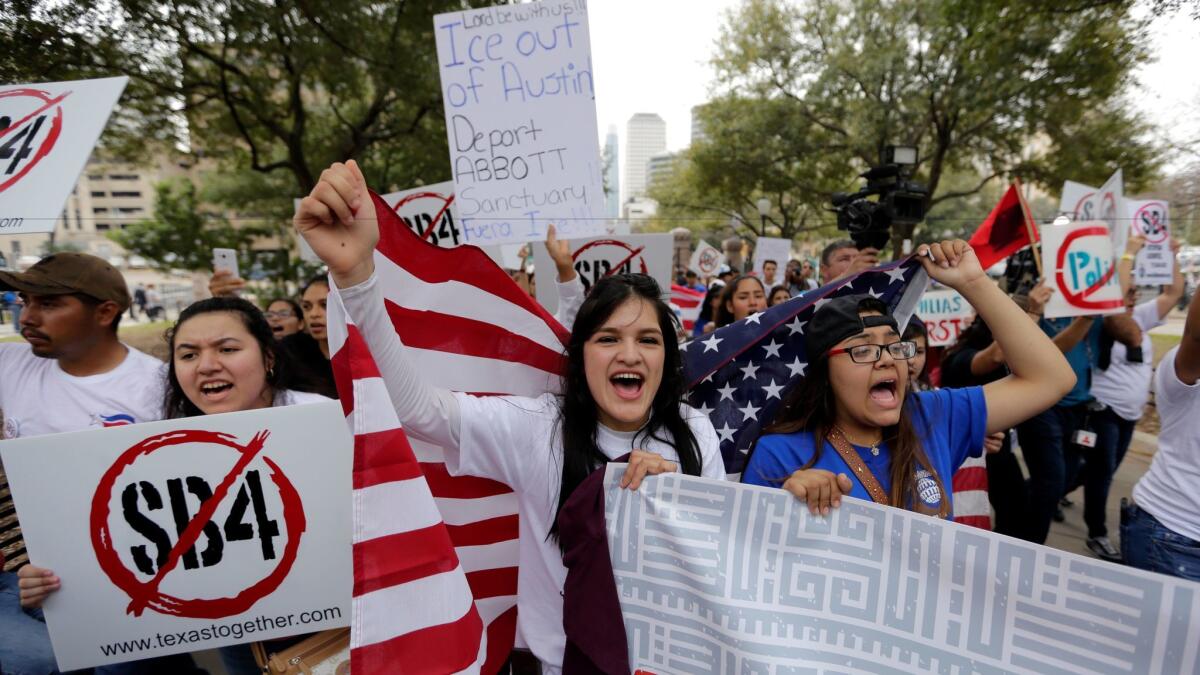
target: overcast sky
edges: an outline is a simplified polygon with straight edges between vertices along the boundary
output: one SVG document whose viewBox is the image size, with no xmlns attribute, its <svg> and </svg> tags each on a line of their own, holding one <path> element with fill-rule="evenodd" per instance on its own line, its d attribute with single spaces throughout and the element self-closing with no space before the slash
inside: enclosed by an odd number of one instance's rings
<svg viewBox="0 0 1200 675">
<path fill-rule="evenodd" d="M 705 102 L 712 77 L 710 61 L 726 9 L 738 6 L 739 0 L 593 0 L 588 6 L 601 144 L 610 124 L 616 126 L 623 146 L 625 122 L 636 112 L 656 112 L 666 120 L 669 150 L 679 150 L 690 143 L 690 107 Z M 1158 60 L 1137 74 L 1142 85 L 1129 95 L 1160 126 L 1164 138 L 1178 141 L 1200 138 L 1200 49 L 1197 45 L 1200 23 L 1192 20 L 1185 10 L 1174 17 L 1155 21 L 1151 33 Z"/>
</svg>

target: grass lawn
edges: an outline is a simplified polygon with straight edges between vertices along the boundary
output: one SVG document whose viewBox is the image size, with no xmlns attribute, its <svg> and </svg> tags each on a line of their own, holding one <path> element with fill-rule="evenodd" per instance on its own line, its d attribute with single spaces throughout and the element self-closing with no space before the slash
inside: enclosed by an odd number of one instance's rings
<svg viewBox="0 0 1200 675">
<path fill-rule="evenodd" d="M 1151 334 L 1151 338 L 1154 349 L 1154 364 L 1156 368 L 1165 353 L 1181 342 L 1181 336 L 1177 335 L 1165 335 Z"/>
</svg>

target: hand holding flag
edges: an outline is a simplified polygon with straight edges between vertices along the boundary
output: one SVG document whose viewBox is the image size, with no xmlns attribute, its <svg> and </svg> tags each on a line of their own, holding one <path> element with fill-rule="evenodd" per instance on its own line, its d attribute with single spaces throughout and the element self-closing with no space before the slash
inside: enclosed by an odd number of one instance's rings
<svg viewBox="0 0 1200 675">
<path fill-rule="evenodd" d="M 379 228 L 374 204 L 361 171 L 353 159 L 345 164 L 335 163 L 324 171 L 310 195 L 302 199 L 293 220 L 296 230 L 327 265 L 338 286 L 344 288 L 358 284 L 369 278 L 374 269 L 373 254 L 379 239 Z"/>
</svg>

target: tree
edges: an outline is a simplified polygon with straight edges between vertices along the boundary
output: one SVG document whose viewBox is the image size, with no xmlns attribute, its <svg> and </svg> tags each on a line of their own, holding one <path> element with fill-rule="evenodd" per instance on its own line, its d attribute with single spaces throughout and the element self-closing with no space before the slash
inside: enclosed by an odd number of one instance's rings
<svg viewBox="0 0 1200 675">
<path fill-rule="evenodd" d="M 712 104 L 710 135 L 759 133 L 741 140 L 743 149 L 797 144 L 791 154 L 819 167 L 820 182 L 797 178 L 785 188 L 793 201 L 814 210 L 829 195 L 816 193 L 832 182 L 856 190 L 854 174 L 877 162 L 887 144 L 916 145 L 921 151 L 915 176 L 930 189 L 929 208 L 974 194 L 995 180 L 1017 176 L 1056 192 L 1064 179 L 1101 182 L 1119 165 L 1131 190 L 1153 180 L 1158 150 L 1146 139 L 1148 126 L 1121 98 L 1137 66 L 1149 58 L 1142 41 L 1148 21 L 1133 18 L 1129 2 L 1085 3 L 1073 8 L 1026 0 L 815 0 L 797 6 L 783 0 L 747 0 L 727 17 L 713 62 L 717 75 L 714 89 L 722 95 Z M 781 165 L 761 164 L 730 156 L 718 172 L 770 196 Z M 975 175 L 974 183 L 949 190 L 942 181 L 948 174 Z M 754 130 L 745 120 L 760 115 L 777 123 Z M 912 228 L 897 228 L 895 240 L 912 237 Z M 791 134 L 769 133 L 780 125 L 791 126 Z"/>
<path fill-rule="evenodd" d="M 123 229 L 110 232 L 108 237 L 131 253 L 143 257 L 155 267 L 163 270 L 180 269 L 191 271 L 210 270 L 212 266 L 212 248 L 229 248 L 246 252 L 253 240 L 269 234 L 269 230 L 261 227 L 249 226 L 234 227 L 227 220 L 203 207 L 195 186 L 190 179 L 173 179 L 156 184 L 155 219 L 131 223 Z"/>
</svg>

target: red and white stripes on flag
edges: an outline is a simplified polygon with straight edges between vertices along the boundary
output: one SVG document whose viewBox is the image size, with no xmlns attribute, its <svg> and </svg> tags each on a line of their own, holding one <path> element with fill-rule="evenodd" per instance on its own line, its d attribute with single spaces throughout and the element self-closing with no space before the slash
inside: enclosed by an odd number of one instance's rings
<svg viewBox="0 0 1200 675">
<path fill-rule="evenodd" d="M 675 284 L 671 285 L 671 302 L 680 308 L 682 325 L 689 331 L 693 329 L 695 322 L 699 316 L 706 293 Z"/>
<path fill-rule="evenodd" d="M 953 475 L 952 482 L 954 517 L 956 522 L 992 531 L 992 513 L 988 493 L 986 453 L 980 457 L 969 457 Z"/>
<path fill-rule="evenodd" d="M 374 361 L 334 292 L 330 294 L 330 348 L 339 394 L 355 435 L 354 488 L 354 588 L 351 648 L 355 675 L 400 672 L 496 672 L 509 656 L 515 637 L 518 546 L 517 500 L 507 486 L 491 480 L 448 475 L 440 448 L 405 437 Z M 438 248 L 416 237 L 374 193 L 381 235 L 374 258 L 388 313 L 417 372 L 440 387 L 473 393 L 536 396 L 559 388 L 568 333 L 478 247 Z"/>
</svg>

